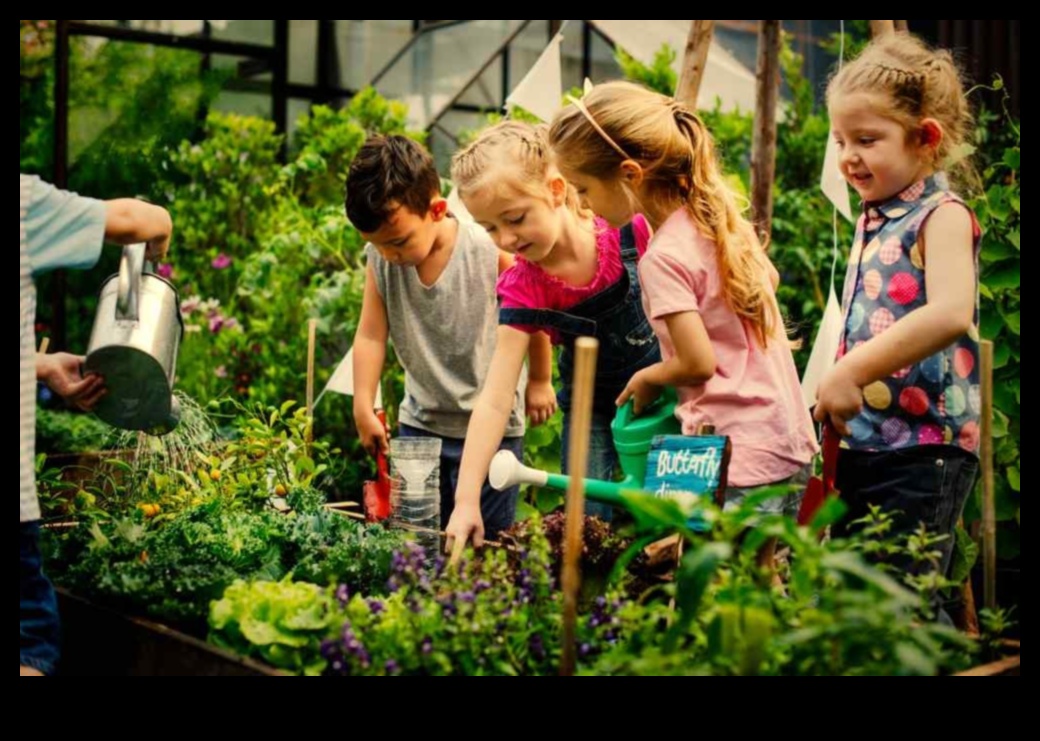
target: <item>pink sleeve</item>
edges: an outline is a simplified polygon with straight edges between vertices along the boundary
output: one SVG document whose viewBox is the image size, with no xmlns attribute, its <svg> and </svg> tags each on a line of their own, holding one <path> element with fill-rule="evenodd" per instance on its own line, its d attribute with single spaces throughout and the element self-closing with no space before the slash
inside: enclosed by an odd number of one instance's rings
<svg viewBox="0 0 1040 741">
<path fill-rule="evenodd" d="M 651 319 L 658 319 L 675 314 L 699 310 L 698 289 L 699 281 L 695 270 L 667 252 L 656 251 L 647 254 L 641 262 L 639 269 L 642 286 L 649 305 Z"/>
<path fill-rule="evenodd" d="M 500 275 L 497 282 L 497 291 L 500 302 L 501 308 L 538 308 L 533 299 L 530 282 L 519 264 L 515 264 Z"/>
<path fill-rule="evenodd" d="M 542 296 L 542 288 L 536 281 L 532 281 L 521 263 L 517 263 L 500 275 L 497 284 L 497 291 L 500 302 L 500 309 L 533 309 L 544 308 L 544 302 Z M 509 327 L 531 334 L 543 331 L 540 327 L 525 325 L 517 325 L 509 323 Z"/>
<path fill-rule="evenodd" d="M 635 236 L 638 256 L 641 259 L 646 252 L 651 238 L 650 228 L 648 223 L 642 214 L 636 214 L 633 219 L 632 223 Z"/>
</svg>

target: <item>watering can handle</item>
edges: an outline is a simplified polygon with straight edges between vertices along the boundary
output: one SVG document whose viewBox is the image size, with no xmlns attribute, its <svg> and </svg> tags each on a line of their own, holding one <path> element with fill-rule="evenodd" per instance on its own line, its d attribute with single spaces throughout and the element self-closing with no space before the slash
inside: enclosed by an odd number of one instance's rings
<svg viewBox="0 0 1040 741">
<path fill-rule="evenodd" d="M 118 292 L 116 308 L 116 319 L 126 321 L 137 321 L 139 317 L 140 284 L 145 262 L 146 243 L 141 243 L 124 246 L 120 263 L 118 282 Z"/>
<path fill-rule="evenodd" d="M 618 424 L 623 427 L 629 425 L 636 416 L 634 412 L 634 398 L 630 398 L 619 410 L 617 414 Z M 669 398 L 669 394 L 665 391 L 641 412 L 644 415 L 656 409 L 666 403 L 674 401 L 674 397 Z"/>
</svg>

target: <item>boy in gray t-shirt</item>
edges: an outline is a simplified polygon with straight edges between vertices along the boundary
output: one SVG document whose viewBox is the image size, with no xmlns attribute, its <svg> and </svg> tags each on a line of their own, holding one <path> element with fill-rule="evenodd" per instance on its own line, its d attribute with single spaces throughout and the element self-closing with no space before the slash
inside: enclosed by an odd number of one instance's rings
<svg viewBox="0 0 1040 741">
<path fill-rule="evenodd" d="M 399 412 L 399 435 L 441 438 L 441 527 L 445 526 L 454 507 L 454 494 L 470 415 L 482 389 L 493 354 L 498 323 L 496 285 L 499 274 L 510 267 L 512 258 L 499 250 L 480 226 L 460 223 L 448 213 L 446 201 L 440 196 L 440 180 L 430 155 L 417 143 L 403 136 L 373 137 L 364 145 L 353 162 L 347 180 L 346 208 L 349 219 L 367 241 L 367 272 L 362 312 L 354 343 L 355 419 L 364 447 L 371 453 L 388 449 L 388 438 L 374 411 L 375 394 L 384 366 L 388 338 L 405 370 L 405 396 Z M 514 522 L 518 489 L 495 493 L 485 481 L 480 508 L 490 539 Z M 523 379 L 515 397 L 507 433 L 501 446 L 522 458 L 525 400 Z M 531 349 L 531 381 L 542 390 L 551 379 L 551 348 L 544 334 Z M 551 415 L 554 403 L 545 402 L 526 410 L 536 424 Z"/>
</svg>

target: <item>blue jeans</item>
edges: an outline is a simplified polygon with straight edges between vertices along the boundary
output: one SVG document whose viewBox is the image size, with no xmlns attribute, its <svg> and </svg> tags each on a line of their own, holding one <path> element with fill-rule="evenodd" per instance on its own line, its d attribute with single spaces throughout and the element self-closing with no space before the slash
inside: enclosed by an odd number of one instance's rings
<svg viewBox="0 0 1040 741">
<path fill-rule="evenodd" d="M 931 535 L 950 536 L 935 548 L 942 553 L 937 567 L 942 575 L 948 575 L 954 547 L 954 530 L 975 484 L 980 465 L 978 457 L 959 448 L 950 446 L 921 446 L 881 452 L 842 450 L 838 460 L 836 487 L 849 510 L 843 521 L 833 529 L 836 537 L 846 537 L 850 531 L 851 524 L 869 515 L 871 504 L 894 516 L 893 527 L 889 537 L 904 537 L 914 532 L 923 524 Z M 928 566 L 915 566 L 907 556 L 890 560 L 891 565 L 904 571 L 917 572 L 933 570 Z"/>
<path fill-rule="evenodd" d="M 590 436 L 588 467 L 588 478 L 606 481 L 614 481 L 616 473 L 620 473 L 619 461 L 610 426 L 615 416 L 602 411 L 594 411 Z M 586 515 L 599 518 L 608 523 L 613 520 L 613 507 L 586 499 L 585 508 Z M 564 473 L 568 474 L 570 429 L 570 413 L 565 413 L 563 418 L 562 469 Z"/>
<path fill-rule="evenodd" d="M 60 630 L 55 591 L 43 573 L 39 544 L 39 522 L 20 523 L 20 665 L 51 676 L 54 672 L 59 658 Z"/>
<path fill-rule="evenodd" d="M 441 529 L 446 528 L 453 510 L 465 440 L 443 437 L 427 431 L 401 424 L 398 429 L 400 437 L 439 438 L 442 442 L 440 466 L 441 514 Z M 493 489 L 485 478 L 481 493 L 481 513 L 485 529 L 485 537 L 492 540 L 496 539 L 501 531 L 507 529 L 514 523 L 519 495 L 519 485 L 501 492 Z M 523 437 L 503 438 L 499 450 L 511 451 L 519 460 L 523 461 Z"/>
<path fill-rule="evenodd" d="M 737 509 L 747 497 L 751 496 L 764 489 L 783 486 L 790 487 L 788 491 L 781 496 L 763 502 L 759 507 L 759 512 L 763 514 L 774 515 L 780 514 L 797 519 L 807 485 L 812 475 L 812 466 L 806 466 L 790 478 L 769 484 L 753 487 L 728 487 L 726 491 L 724 511 L 728 512 Z"/>
</svg>

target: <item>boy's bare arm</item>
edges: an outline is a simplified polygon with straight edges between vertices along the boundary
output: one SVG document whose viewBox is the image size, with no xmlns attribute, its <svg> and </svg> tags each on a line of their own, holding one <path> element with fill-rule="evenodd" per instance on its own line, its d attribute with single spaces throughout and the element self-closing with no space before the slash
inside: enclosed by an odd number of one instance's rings
<svg viewBox="0 0 1040 741">
<path fill-rule="evenodd" d="M 353 346 L 354 392 L 354 414 L 363 445 L 371 454 L 380 448 L 385 450 L 389 447 L 385 430 L 375 415 L 374 403 L 385 361 L 389 330 L 385 304 L 378 292 L 373 267 L 369 265 L 366 272 L 366 280 L 361 315 Z"/>
</svg>

